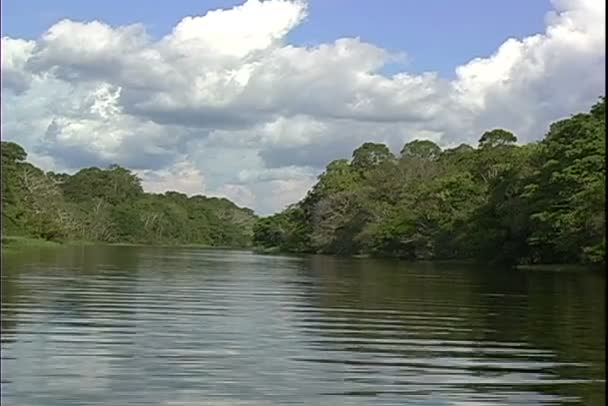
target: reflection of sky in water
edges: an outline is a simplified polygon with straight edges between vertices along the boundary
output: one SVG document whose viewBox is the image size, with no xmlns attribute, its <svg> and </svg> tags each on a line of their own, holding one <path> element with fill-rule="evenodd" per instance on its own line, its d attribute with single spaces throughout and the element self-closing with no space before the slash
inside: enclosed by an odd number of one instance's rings
<svg viewBox="0 0 608 406">
<path fill-rule="evenodd" d="M 10 302 L 3 296 L 3 316 L 17 318 L 15 330 L 2 331 L 15 342 L 3 341 L 3 400 L 22 405 L 131 404 L 184 405 L 275 405 L 279 404 L 392 405 L 407 403 L 433 405 L 553 404 L 576 399 L 581 390 L 603 387 L 602 378 L 589 373 L 591 360 L 562 359 L 552 348 L 539 348 L 523 340 L 495 339 L 507 333 L 483 318 L 498 311 L 471 293 L 480 291 L 482 284 L 467 273 L 452 272 L 444 278 L 428 270 L 414 270 L 381 286 L 381 278 L 370 279 L 355 267 L 344 274 L 340 263 L 320 264 L 308 259 L 257 256 L 245 253 L 181 250 L 156 253 L 152 250 L 138 250 L 134 261 L 121 264 L 102 258 L 90 274 L 79 273 L 74 269 L 36 265 L 28 269 L 14 270 L 7 276 L 15 286 L 25 287 Z M 504 306 L 527 299 L 525 294 L 507 291 L 499 296 L 513 299 Z M 514 312 L 531 310 L 517 305 Z M 562 328 L 588 328 L 582 324 Z"/>
</svg>

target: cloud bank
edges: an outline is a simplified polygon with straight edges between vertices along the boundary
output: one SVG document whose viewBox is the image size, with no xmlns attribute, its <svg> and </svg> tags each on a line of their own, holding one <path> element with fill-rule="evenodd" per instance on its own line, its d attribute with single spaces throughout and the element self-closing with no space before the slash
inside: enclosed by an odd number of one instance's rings
<svg viewBox="0 0 608 406">
<path fill-rule="evenodd" d="M 47 169 L 70 171 L 88 165 L 122 164 L 139 172 L 148 191 L 177 190 L 186 193 L 225 196 L 266 215 L 302 198 L 329 160 L 346 157 L 364 141 L 385 142 L 395 150 L 414 138 L 430 139 L 446 147 L 466 142 L 473 144 L 487 128 L 503 127 L 512 131 L 524 142 L 542 138 L 549 123 L 573 112 L 587 110 L 605 90 L 605 3 L 600 0 L 553 0 L 554 11 L 547 15 L 545 32 L 524 38 L 512 38 L 499 45 L 495 54 L 476 58 L 455 69 L 456 77 L 449 81 L 435 73 L 383 75 L 382 68 L 403 57 L 356 38 L 341 38 L 309 48 L 288 44 L 288 34 L 307 19 L 306 2 L 294 0 L 249 0 L 239 6 L 182 19 L 164 38 L 152 39 L 142 24 L 115 27 L 99 22 L 59 21 L 34 42 L 2 36 L 2 138 L 22 143 L 32 154 L 32 160 Z"/>
</svg>

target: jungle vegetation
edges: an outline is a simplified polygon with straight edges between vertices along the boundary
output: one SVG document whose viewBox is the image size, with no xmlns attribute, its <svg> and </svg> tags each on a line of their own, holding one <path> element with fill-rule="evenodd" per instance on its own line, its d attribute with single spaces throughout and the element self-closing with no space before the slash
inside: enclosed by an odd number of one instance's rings
<svg viewBox="0 0 608 406">
<path fill-rule="evenodd" d="M 239 207 L 227 199 L 201 196 L 189 197 L 182 193 L 168 192 L 161 194 L 144 193 L 140 179 L 131 171 L 115 164 L 105 169 L 94 167 L 83 169 L 72 175 L 61 173 L 45 172 L 26 161 L 27 155 L 22 147 L 13 142 L 2 142 L 2 237 L 26 237 L 54 241 L 88 241 L 114 243 L 132 243 L 181 245 L 186 244 L 229 247 L 248 247 L 252 242 L 252 228 L 256 218 L 252 210 Z"/>
<path fill-rule="evenodd" d="M 493 129 L 482 134 L 476 147 L 464 144 L 444 150 L 430 140 L 415 140 L 405 144 L 397 156 L 385 144 L 365 143 L 354 151 L 351 159 L 339 159 L 329 163 L 316 184 L 301 201 L 272 216 L 259 218 L 249 209 L 239 207 L 227 199 L 185 195 L 174 191 L 161 194 L 145 193 L 137 176 L 131 170 L 115 165 L 102 169 L 94 167 L 83 169 L 74 174 L 46 172 L 27 162 L 27 154 L 20 145 L 2 141 L 2 235 L 30 237 L 53 241 L 79 240 L 115 243 L 127 243 L 255 247 L 270 251 L 343 255 L 368 255 L 412 259 L 467 259 L 514 264 L 536 264 L 605 263 L 605 101 L 603 97 L 588 111 L 554 123 L 541 141 L 518 146 L 516 135 L 503 129 Z"/>
<path fill-rule="evenodd" d="M 464 144 L 444 150 L 429 140 L 416 140 L 406 143 L 396 157 L 385 144 L 365 143 L 354 151 L 350 160 L 340 159 L 329 163 L 316 184 L 303 200 L 272 216 L 259 219 L 254 227 L 254 244 L 267 250 L 344 255 L 364 254 L 412 259 L 477 259 L 481 261 L 515 264 L 558 263 L 605 263 L 605 147 L 606 137 L 605 98 L 601 97 L 588 113 L 577 114 L 552 124 L 542 141 L 519 146 L 515 135 L 503 129 L 493 129 L 482 134 L 476 147 Z"/>
</svg>

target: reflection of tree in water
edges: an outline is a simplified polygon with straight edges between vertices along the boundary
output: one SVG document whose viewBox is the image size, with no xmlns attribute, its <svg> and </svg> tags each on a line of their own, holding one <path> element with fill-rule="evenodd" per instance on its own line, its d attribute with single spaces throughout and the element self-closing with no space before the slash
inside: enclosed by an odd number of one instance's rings
<svg viewBox="0 0 608 406">
<path fill-rule="evenodd" d="M 5 278 L 10 281 L 11 290 L 20 292 L 15 298 L 14 328 L 18 330 L 9 353 L 13 359 L 7 366 L 8 374 L 36 387 L 38 376 L 47 376 L 55 384 L 45 389 L 49 397 L 78 397 L 95 396 L 115 381 L 110 371 L 133 354 L 132 340 L 124 332 L 134 334 L 134 323 L 133 310 L 128 306 L 119 305 L 129 301 L 135 291 L 140 253 L 134 248 L 103 246 L 81 246 L 27 251 L 7 257 L 2 270 L 10 269 Z M 20 388 L 12 385 L 11 390 L 18 393 Z M 3 317 L 5 299 L 3 294 Z M 34 375 L 27 371 L 37 371 Z"/>
<path fill-rule="evenodd" d="M 523 319 L 525 323 L 524 331 L 528 334 L 528 341 L 542 348 L 549 348 L 555 351 L 560 360 L 571 363 L 580 363 L 582 366 L 561 366 L 556 368 L 556 373 L 569 379 L 579 379 L 586 377 L 602 381 L 592 384 L 563 387 L 564 390 L 570 389 L 583 399 L 585 405 L 605 405 L 605 349 L 606 327 L 606 285 L 605 274 L 590 272 L 561 273 L 557 272 L 528 272 L 527 277 L 530 295 Z"/>
<path fill-rule="evenodd" d="M 316 343 L 333 352 L 344 353 L 343 357 L 358 358 L 361 353 L 367 355 L 361 365 L 391 358 L 401 374 L 406 375 L 420 367 L 438 371 L 466 370 L 471 382 L 463 382 L 462 387 L 478 392 L 516 391 L 562 397 L 579 397 L 587 404 L 600 404 L 605 396 L 603 384 L 543 384 L 541 380 L 588 379 L 605 380 L 605 276 L 589 273 L 568 274 L 473 268 L 462 265 L 409 264 L 389 261 L 355 260 L 325 257 L 311 257 L 306 277 L 314 281 L 308 289 L 308 300 L 315 300 L 308 312 L 302 315 L 305 329 Z M 539 385 L 530 385 L 529 380 L 538 381 Z M 499 383 L 492 388 L 487 381 Z"/>
<path fill-rule="evenodd" d="M 20 318 L 25 317 L 31 320 L 37 320 L 33 315 L 22 314 L 24 305 L 35 311 L 43 311 L 48 315 L 38 321 L 43 323 L 76 327 L 82 327 L 84 323 L 94 327 L 95 318 L 115 313 L 114 317 L 128 318 L 124 311 L 108 306 L 116 297 L 127 297 L 133 292 L 137 269 L 138 258 L 136 250 L 119 247 L 100 247 L 83 246 L 54 249 L 30 250 L 2 257 L 2 332 L 14 332 Z M 96 290 L 103 290 L 103 295 L 89 293 Z"/>
<path fill-rule="evenodd" d="M 447 268 L 440 275 L 431 264 L 407 264 L 385 260 L 354 260 L 326 257 L 312 257 L 310 274 L 318 283 L 319 293 L 312 287 L 309 294 L 318 300 L 317 307 L 327 316 L 344 318 L 354 326 L 361 324 L 362 314 L 378 312 L 396 322 L 402 322 L 402 337 L 419 335 L 439 339 L 448 337 L 452 340 L 474 340 L 482 338 L 484 314 L 478 303 L 477 284 L 472 280 L 462 278 L 472 278 L 471 274 L 462 273 L 458 268 L 452 269 Z M 462 329 L 461 319 L 465 320 L 476 329 Z M 448 332 L 438 330 L 437 327 L 454 328 Z M 374 335 L 382 333 L 377 331 L 368 331 Z M 416 328 L 408 331 L 408 325 Z M 366 323 L 370 316 L 365 316 Z"/>
<path fill-rule="evenodd" d="M 3 255 L 2 260 L 0 288 L 1 290 L 1 302 L 0 333 L 2 340 L 2 347 L 6 343 L 10 343 L 14 341 L 15 330 L 17 325 L 18 309 L 20 303 L 25 293 L 23 288 L 15 279 L 18 275 L 13 268 L 17 265 L 12 266 L 10 259 Z"/>
</svg>

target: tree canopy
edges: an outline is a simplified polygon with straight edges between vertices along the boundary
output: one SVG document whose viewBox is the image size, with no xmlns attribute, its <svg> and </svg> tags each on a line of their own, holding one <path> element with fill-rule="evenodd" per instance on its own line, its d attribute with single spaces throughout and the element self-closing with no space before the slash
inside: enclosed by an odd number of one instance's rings
<svg viewBox="0 0 608 406">
<path fill-rule="evenodd" d="M 505 129 L 494 129 L 481 134 L 477 149 L 465 144 L 445 151 L 429 140 L 415 140 L 405 144 L 397 161 L 385 144 L 365 143 L 353 152 L 352 160 L 338 160 L 331 163 L 305 198 L 285 211 L 259 220 L 254 228 L 254 244 L 288 251 L 352 255 L 365 254 L 416 259 L 443 259 L 476 258 L 483 261 L 511 263 L 605 263 L 605 99 L 601 98 L 587 114 L 579 114 L 552 124 L 543 141 L 517 146 L 517 137 Z"/>
<path fill-rule="evenodd" d="M 46 173 L 25 161 L 27 155 L 22 147 L 14 143 L 2 142 L 2 235 L 25 236 L 55 240 L 65 240 L 69 239 L 108 242 L 124 242 L 162 244 L 199 244 L 213 246 L 246 247 L 251 244 L 255 216 L 250 209 L 240 208 L 226 199 L 197 196 L 190 197 L 176 192 L 167 192 L 163 194 L 152 194 L 144 192 L 139 178 L 131 171 L 116 164 L 104 169 L 93 167 L 83 169 L 72 175 L 50 172 Z"/>
<path fill-rule="evenodd" d="M 401 151 L 401 158 L 414 158 L 430 160 L 438 159 L 441 153 L 441 149 L 438 145 L 431 141 L 427 140 L 415 140 L 406 144 L 405 144 Z"/>
<path fill-rule="evenodd" d="M 509 145 L 513 144 L 517 142 L 517 137 L 510 132 L 503 129 L 495 129 L 490 131 L 485 132 L 481 137 L 479 141 L 479 148 L 491 148 L 501 146 Z"/>
<path fill-rule="evenodd" d="M 74 174 L 45 172 L 26 161 L 27 153 L 20 145 L 2 141 L 2 235 L 21 235 L 55 240 L 74 239 L 111 242 L 129 242 L 244 247 L 252 245 L 291 252 L 349 255 L 365 254 L 413 259 L 478 259 L 483 261 L 509 263 L 605 263 L 605 193 L 606 117 L 605 100 L 603 96 L 590 110 L 553 123 L 542 141 L 518 146 L 516 136 L 505 129 L 494 129 L 481 134 L 477 149 L 465 144 L 444 150 L 430 140 L 415 140 L 405 144 L 398 159 L 384 143 L 365 143 L 354 151 L 351 160 L 339 159 L 331 162 L 303 200 L 274 215 L 258 219 L 250 209 L 240 208 L 228 200 L 170 192 L 159 194 L 145 193 L 136 174 L 115 164 L 107 168 L 85 168 Z"/>
</svg>

